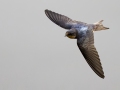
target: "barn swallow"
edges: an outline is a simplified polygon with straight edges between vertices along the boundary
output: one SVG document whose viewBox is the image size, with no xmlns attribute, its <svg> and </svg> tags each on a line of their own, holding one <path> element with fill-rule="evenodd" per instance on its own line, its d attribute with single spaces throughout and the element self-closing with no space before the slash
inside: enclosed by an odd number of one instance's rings
<svg viewBox="0 0 120 90">
<path fill-rule="evenodd" d="M 77 45 L 83 56 L 87 62 L 88 64 L 92 69 L 99 77 L 103 78 L 105 77 L 104 74 L 102 66 L 100 60 L 98 53 L 94 45 L 94 36 L 93 31 L 97 31 L 110 29 L 108 27 L 104 27 L 102 24 L 103 20 L 100 21 L 93 24 L 89 24 L 79 21 L 73 20 L 68 17 L 57 13 L 47 9 L 45 11 L 46 16 L 53 22 L 59 26 L 63 28 L 69 30 L 65 33 L 65 37 L 66 36 L 71 39 L 77 39 Z"/>
</svg>

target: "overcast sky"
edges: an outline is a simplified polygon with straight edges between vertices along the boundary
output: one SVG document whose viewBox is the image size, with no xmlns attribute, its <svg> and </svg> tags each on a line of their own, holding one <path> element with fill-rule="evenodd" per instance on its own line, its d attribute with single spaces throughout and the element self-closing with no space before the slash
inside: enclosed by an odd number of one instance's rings
<svg viewBox="0 0 120 90">
<path fill-rule="evenodd" d="M 0 0 L 0 90 L 120 90 L 120 39 L 120 28 L 119 30 L 120 22 L 120 0 Z M 111 29 L 94 33 L 95 39 L 95 45 L 100 56 L 101 61 L 105 75 L 105 79 L 102 79 L 97 76 L 88 65 L 77 47 L 76 40 L 72 40 L 66 37 L 64 37 L 66 30 L 56 25 L 49 20 L 46 16 L 44 12 L 45 8 L 53 11 L 67 16 L 73 19 L 88 23 L 94 23 L 102 19 L 104 20 L 103 24 Z"/>
</svg>

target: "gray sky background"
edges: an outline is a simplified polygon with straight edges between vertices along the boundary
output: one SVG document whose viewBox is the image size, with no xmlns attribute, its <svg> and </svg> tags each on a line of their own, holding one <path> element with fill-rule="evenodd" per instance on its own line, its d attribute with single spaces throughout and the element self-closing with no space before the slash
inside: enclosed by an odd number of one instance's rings
<svg viewBox="0 0 120 90">
<path fill-rule="evenodd" d="M 120 20 L 120 9 L 119 0 L 1 0 L 0 3 L 0 90 L 120 90 L 120 60 L 119 56 L 120 52 L 120 40 L 119 42 L 120 34 L 119 26 Z M 93 23 L 98 21 L 102 19 L 104 20 L 103 24 L 109 27 L 109 30 L 103 31 L 95 32 L 95 45 L 99 53 L 101 60 L 102 65 L 105 73 L 105 79 L 102 79 L 97 76 L 88 65 L 84 59 L 77 46 L 76 40 L 72 40 L 64 37 L 66 30 L 65 30 L 51 22 L 44 13 L 44 9 L 49 9 L 56 12 L 67 16 L 75 20 L 82 21 L 88 23 Z"/>
</svg>

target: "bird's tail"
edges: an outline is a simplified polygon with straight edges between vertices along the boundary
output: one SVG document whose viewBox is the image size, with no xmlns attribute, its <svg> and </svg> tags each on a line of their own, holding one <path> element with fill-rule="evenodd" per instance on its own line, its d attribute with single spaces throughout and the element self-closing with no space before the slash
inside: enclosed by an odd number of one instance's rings
<svg viewBox="0 0 120 90">
<path fill-rule="evenodd" d="M 94 31 L 106 30 L 110 28 L 103 26 L 102 22 L 104 21 L 102 20 L 99 21 L 93 24 L 95 25 L 93 32 Z"/>
</svg>

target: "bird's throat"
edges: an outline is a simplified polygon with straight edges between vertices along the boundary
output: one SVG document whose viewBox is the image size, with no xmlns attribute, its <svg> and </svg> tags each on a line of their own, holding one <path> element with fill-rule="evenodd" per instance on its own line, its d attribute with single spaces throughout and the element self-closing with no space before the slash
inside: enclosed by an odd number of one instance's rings
<svg viewBox="0 0 120 90">
<path fill-rule="evenodd" d="M 66 36 L 71 39 L 76 39 L 76 36 Z"/>
</svg>

